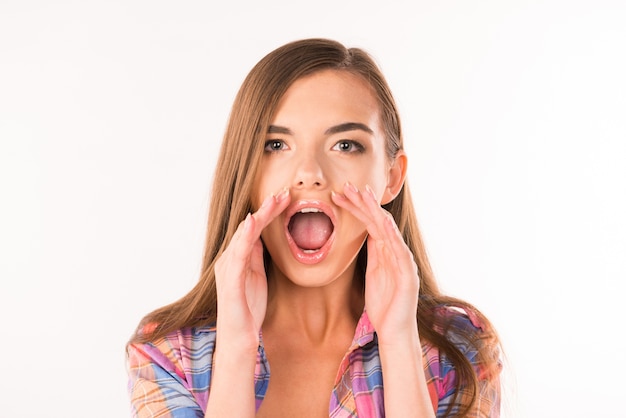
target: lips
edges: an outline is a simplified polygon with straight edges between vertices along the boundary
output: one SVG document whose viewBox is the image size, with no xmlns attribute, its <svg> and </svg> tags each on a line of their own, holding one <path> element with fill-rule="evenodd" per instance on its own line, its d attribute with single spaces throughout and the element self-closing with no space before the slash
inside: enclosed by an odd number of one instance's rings
<svg viewBox="0 0 626 418">
<path fill-rule="evenodd" d="M 284 227 L 285 233 L 290 251 L 296 260 L 304 264 L 315 264 L 324 260 L 329 253 L 335 237 L 335 231 L 336 219 L 331 207 L 326 203 L 316 200 L 300 200 L 291 205 L 287 210 Z"/>
</svg>

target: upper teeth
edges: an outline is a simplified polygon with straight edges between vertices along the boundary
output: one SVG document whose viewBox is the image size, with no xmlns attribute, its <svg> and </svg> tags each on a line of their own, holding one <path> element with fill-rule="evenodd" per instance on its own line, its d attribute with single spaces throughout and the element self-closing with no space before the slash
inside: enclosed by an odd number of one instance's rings
<svg viewBox="0 0 626 418">
<path fill-rule="evenodd" d="M 320 212 L 322 211 L 316 208 L 304 208 L 299 211 L 301 213 L 311 213 Z"/>
</svg>

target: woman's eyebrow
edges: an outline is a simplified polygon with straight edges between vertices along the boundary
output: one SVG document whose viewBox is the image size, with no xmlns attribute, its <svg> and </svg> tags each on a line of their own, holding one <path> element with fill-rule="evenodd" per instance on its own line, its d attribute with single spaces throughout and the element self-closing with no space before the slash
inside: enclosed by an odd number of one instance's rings
<svg viewBox="0 0 626 418">
<path fill-rule="evenodd" d="M 330 135 L 344 132 L 356 130 L 360 130 L 370 134 L 374 134 L 373 130 L 366 125 L 362 123 L 351 122 L 347 122 L 328 128 L 325 132 L 326 135 Z"/>
<path fill-rule="evenodd" d="M 293 135 L 292 131 L 289 128 L 280 126 L 270 125 L 268 129 L 268 134 L 278 134 Z"/>
<path fill-rule="evenodd" d="M 373 130 L 366 125 L 362 123 L 352 122 L 348 122 L 333 126 L 327 129 L 324 133 L 325 135 L 329 135 L 356 130 L 360 130 L 370 134 L 374 134 Z M 293 135 L 293 132 L 289 128 L 275 125 L 269 125 L 267 134 L 278 134 Z"/>
</svg>

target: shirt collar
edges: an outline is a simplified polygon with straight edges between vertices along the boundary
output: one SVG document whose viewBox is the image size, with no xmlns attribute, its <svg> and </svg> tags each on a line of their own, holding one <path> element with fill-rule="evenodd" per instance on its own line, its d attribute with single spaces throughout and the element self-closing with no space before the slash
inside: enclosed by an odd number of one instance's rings
<svg viewBox="0 0 626 418">
<path fill-rule="evenodd" d="M 370 321 L 366 311 L 364 310 L 357 324 L 351 348 L 362 347 L 374 340 L 375 331 L 373 326 Z"/>
<path fill-rule="evenodd" d="M 373 326 L 370 321 L 367 312 L 364 310 L 356 325 L 355 332 L 351 346 L 351 349 L 364 346 L 373 341 L 375 336 L 375 331 Z M 217 324 L 213 323 L 209 325 L 196 328 L 196 333 L 215 333 Z M 260 346 L 263 346 L 262 339 L 262 333 L 261 330 L 259 334 L 260 340 Z"/>
</svg>

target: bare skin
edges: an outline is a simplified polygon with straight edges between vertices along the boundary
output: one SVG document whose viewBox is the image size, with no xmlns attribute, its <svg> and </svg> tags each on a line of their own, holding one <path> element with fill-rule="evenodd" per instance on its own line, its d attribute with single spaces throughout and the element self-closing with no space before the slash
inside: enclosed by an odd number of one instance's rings
<svg viewBox="0 0 626 418">
<path fill-rule="evenodd" d="M 416 265 L 392 218 L 381 206 L 394 198 L 400 190 L 406 174 L 406 157 L 402 151 L 391 161 L 387 159 L 377 103 L 365 81 L 356 76 L 336 71 L 325 71 L 298 81 L 288 90 L 278 108 L 274 123 L 282 134 L 267 136 L 273 148 L 267 150 L 253 203 L 258 209 L 243 221 L 216 265 L 216 282 L 218 293 L 218 309 L 215 366 L 206 416 L 255 417 L 254 388 L 254 369 L 260 329 L 271 369 L 269 387 L 257 417 L 328 416 L 329 399 L 339 364 L 351 343 L 357 321 L 364 307 L 378 335 L 380 356 L 385 378 L 385 412 L 387 417 L 434 417 L 424 376 L 416 317 L 419 282 Z M 324 202 L 337 219 L 334 230 L 335 240 L 332 249 L 321 262 L 304 266 L 290 254 L 284 232 L 286 209 L 304 199 Z M 355 257 L 364 241 L 369 248 L 364 295 L 355 286 Z M 269 277 L 264 276 L 261 237 L 271 255 L 273 265 Z M 367 128 L 333 133 L 347 122 Z M 284 187 L 278 194 L 273 189 L 278 185 Z"/>
<path fill-rule="evenodd" d="M 258 417 L 300 416 L 305 417 L 328 417 L 328 406 L 338 367 L 350 344 L 354 328 L 346 324 L 345 330 L 337 335 L 317 336 L 310 336 L 310 340 L 300 338 L 300 334 L 292 330 L 277 326 L 264 331 L 264 341 L 266 351 L 271 368 L 271 378 L 269 387 L 264 400 L 257 414 Z"/>
<path fill-rule="evenodd" d="M 346 282 L 307 292 L 307 298 L 298 297 L 300 289 L 289 281 L 284 281 L 282 286 L 270 286 L 270 301 L 263 326 L 263 342 L 271 369 L 271 380 L 264 400 L 256 417 L 300 416 L 305 417 L 327 417 L 331 393 L 340 363 L 352 342 L 356 324 L 363 309 L 363 302 L 359 290 L 350 284 L 344 289 Z M 345 295 L 352 295 L 352 302 L 344 303 Z"/>
</svg>

